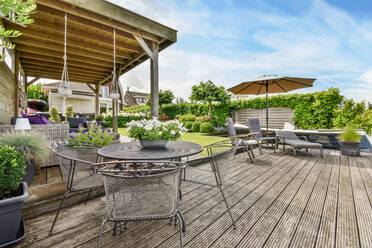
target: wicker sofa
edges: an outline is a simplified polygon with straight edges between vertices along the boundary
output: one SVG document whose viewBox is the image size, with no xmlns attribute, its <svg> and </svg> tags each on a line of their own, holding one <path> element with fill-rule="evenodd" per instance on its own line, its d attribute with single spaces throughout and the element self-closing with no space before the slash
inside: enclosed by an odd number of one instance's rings
<svg viewBox="0 0 372 248">
<path fill-rule="evenodd" d="M 62 122 L 64 123 L 54 124 L 45 124 L 43 125 L 39 124 L 31 125 L 31 130 L 34 131 L 38 132 L 46 136 L 47 136 L 48 140 L 51 141 L 58 139 L 67 139 L 69 134 L 69 123 L 67 122 Z M 48 167 L 58 165 L 58 159 L 56 155 L 51 152 L 49 152 L 49 156 L 46 160 L 42 162 L 40 166 L 43 167 Z M 0 125 L 0 134 L 6 132 L 8 132 L 14 130 L 14 125 Z"/>
</svg>

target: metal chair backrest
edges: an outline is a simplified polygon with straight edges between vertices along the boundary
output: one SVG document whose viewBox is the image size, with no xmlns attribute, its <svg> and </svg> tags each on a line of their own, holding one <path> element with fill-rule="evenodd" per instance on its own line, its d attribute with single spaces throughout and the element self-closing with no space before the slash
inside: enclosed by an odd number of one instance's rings
<svg viewBox="0 0 372 248">
<path fill-rule="evenodd" d="M 98 154 L 97 152 L 100 147 L 93 144 L 75 143 L 73 141 L 65 140 L 55 140 L 50 143 L 50 147 L 51 151 L 57 155 L 59 163 L 61 174 L 63 179 L 67 184 L 67 188 L 72 191 L 73 191 L 103 186 L 102 181 L 98 175 L 92 175 L 96 173 L 94 172 L 95 166 L 98 160 Z"/>
<path fill-rule="evenodd" d="M 106 203 L 107 219 L 113 221 L 134 221 L 141 220 L 164 219 L 174 216 L 178 208 L 179 191 L 180 187 L 181 171 L 185 165 L 184 163 L 171 161 L 138 161 L 134 162 L 126 161 L 113 162 L 105 163 L 103 168 L 99 169 L 98 173 L 102 175 L 103 179 L 106 196 Z"/>
<path fill-rule="evenodd" d="M 206 147 L 208 152 L 209 159 L 211 166 L 216 178 L 216 182 L 218 186 L 220 186 L 226 183 L 226 177 L 232 168 L 231 165 L 241 141 L 240 140 L 236 143 L 227 141 L 219 142 L 210 145 Z"/>
<path fill-rule="evenodd" d="M 249 130 L 250 132 L 254 132 L 257 133 L 256 137 L 258 138 L 262 138 L 263 136 L 260 124 L 259 119 L 255 118 L 248 118 L 248 122 Z"/>
<path fill-rule="evenodd" d="M 298 136 L 292 131 L 276 131 L 276 135 L 280 137 L 280 138 L 284 138 L 286 140 L 300 140 Z"/>
<path fill-rule="evenodd" d="M 228 129 L 228 133 L 229 137 L 234 136 L 236 136 L 236 134 L 237 136 L 236 131 L 234 127 L 234 124 L 232 118 L 226 118 L 226 124 Z"/>
</svg>

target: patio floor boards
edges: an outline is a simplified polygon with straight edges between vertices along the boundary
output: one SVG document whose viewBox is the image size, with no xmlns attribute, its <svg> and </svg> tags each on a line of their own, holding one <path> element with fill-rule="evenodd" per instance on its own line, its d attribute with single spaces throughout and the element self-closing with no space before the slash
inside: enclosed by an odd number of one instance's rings
<svg viewBox="0 0 372 248">
<path fill-rule="evenodd" d="M 339 151 L 328 150 L 324 151 L 324 158 L 320 158 L 318 151 L 313 151 L 309 154 L 301 153 L 294 157 L 288 152 L 279 151 L 275 154 L 271 151 L 265 151 L 264 155 L 257 156 L 254 164 L 248 163 L 246 153 L 239 154 L 231 164 L 231 171 L 229 177 L 230 184 L 226 186 L 224 191 L 237 223 L 237 230 L 232 229 L 232 224 L 220 195 L 216 188 L 187 182 L 183 182 L 182 187 L 183 196 L 180 207 L 184 214 L 188 230 L 184 234 L 184 247 L 372 247 L 372 156 L 365 154 L 361 157 L 351 157 L 341 156 Z M 55 228 L 55 235 L 49 238 L 48 233 L 54 215 L 50 214 L 26 220 L 27 236 L 17 247 L 96 247 L 100 223 L 105 216 L 105 205 L 103 197 L 90 201 L 87 205 L 81 204 L 62 210 Z M 112 237 L 112 225 L 107 224 L 103 238 L 103 247 L 179 247 L 178 228 L 167 221 L 156 221 L 152 222 L 129 223 L 128 228 L 123 234 Z M 205 176 L 200 174 L 201 179 Z"/>
</svg>

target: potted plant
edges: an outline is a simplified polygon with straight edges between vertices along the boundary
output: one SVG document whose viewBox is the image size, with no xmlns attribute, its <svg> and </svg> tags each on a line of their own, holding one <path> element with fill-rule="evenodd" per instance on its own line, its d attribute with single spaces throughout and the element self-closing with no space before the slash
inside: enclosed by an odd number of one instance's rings
<svg viewBox="0 0 372 248">
<path fill-rule="evenodd" d="M 0 245 L 1 247 L 12 244 L 18 239 L 17 234 L 21 224 L 21 210 L 24 202 L 28 197 L 27 188 L 27 184 L 23 182 L 20 182 L 24 175 L 26 166 L 25 161 L 22 155 L 12 147 L 6 146 L 2 146 L 0 149 L 0 224 Z"/>
<path fill-rule="evenodd" d="M 8 146 L 12 147 L 22 155 L 26 162 L 26 174 L 22 180 L 26 182 L 28 185 L 32 184 L 35 172 L 40 170 L 39 166 L 39 162 L 47 158 L 48 154 L 49 146 L 49 142 L 45 136 L 35 132 L 31 132 L 24 134 L 17 132 L 8 132 L 0 135 L 0 146 Z"/>
<path fill-rule="evenodd" d="M 81 125 L 80 124 L 79 131 L 79 132 L 74 134 L 70 136 L 70 139 L 74 141 L 75 142 L 92 143 L 101 146 L 105 146 L 111 144 L 115 139 L 118 135 L 118 133 L 111 129 L 102 127 L 101 125 L 97 123 L 93 123 L 89 128 L 85 128 Z"/>
<path fill-rule="evenodd" d="M 356 130 L 350 127 L 346 127 L 341 135 L 341 151 L 343 155 L 359 156 L 360 154 L 360 143 L 361 135 L 359 135 Z"/>
<path fill-rule="evenodd" d="M 65 109 L 65 116 L 66 114 L 65 119 L 65 121 L 68 121 L 68 118 L 72 118 L 74 117 L 74 113 L 73 108 L 71 105 L 67 105 Z"/>
<path fill-rule="evenodd" d="M 153 119 L 147 120 L 132 121 L 128 123 L 128 127 L 127 131 L 129 137 L 133 138 L 138 139 L 141 145 L 146 148 L 153 149 L 162 148 L 166 145 L 169 140 L 176 140 L 182 135 L 185 130 L 183 126 L 179 121 L 175 120 L 168 121 L 162 122 L 154 118 Z"/>
</svg>

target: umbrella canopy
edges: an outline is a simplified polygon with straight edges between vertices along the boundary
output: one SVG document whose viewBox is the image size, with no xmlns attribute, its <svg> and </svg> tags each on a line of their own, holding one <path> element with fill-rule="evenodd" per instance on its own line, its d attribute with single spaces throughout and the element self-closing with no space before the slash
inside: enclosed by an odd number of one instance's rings
<svg viewBox="0 0 372 248">
<path fill-rule="evenodd" d="M 266 126 L 268 130 L 268 93 L 283 93 L 302 88 L 313 87 L 313 82 L 317 79 L 309 78 L 285 77 L 275 77 L 273 78 L 262 78 L 258 80 L 250 81 L 241 83 L 227 90 L 231 92 L 236 95 L 243 94 L 250 94 L 257 95 L 266 94 Z"/>
</svg>

